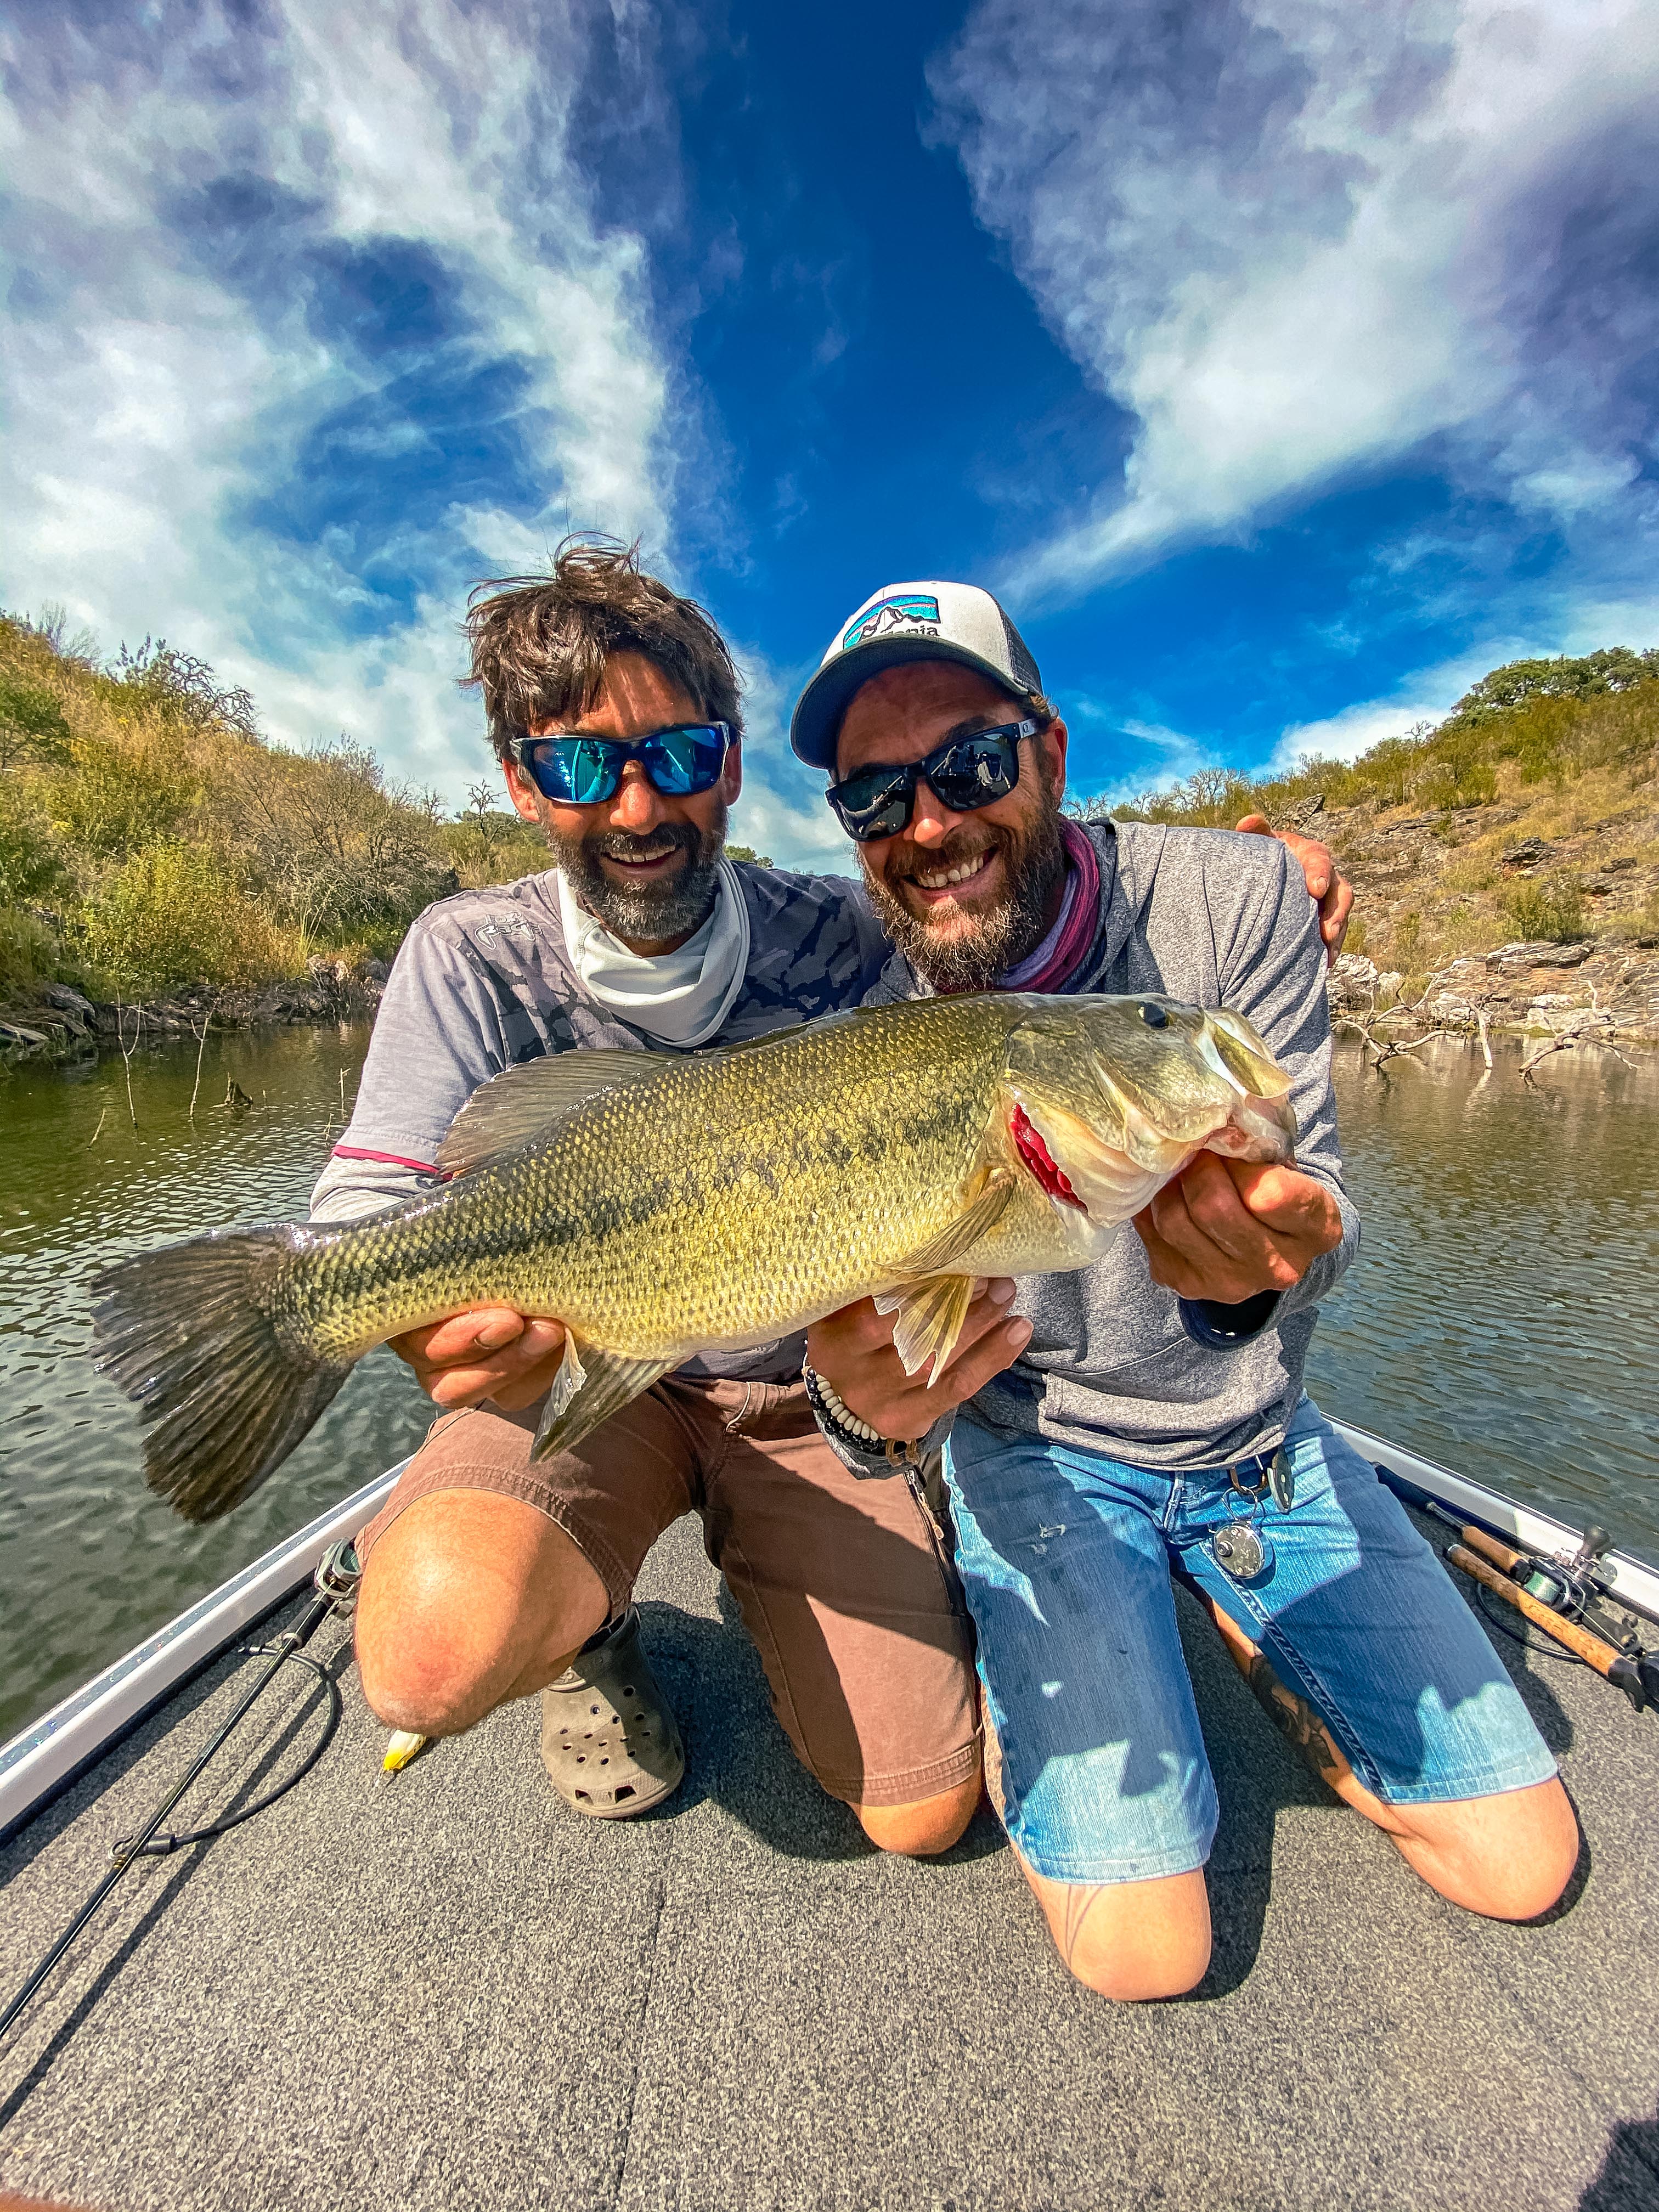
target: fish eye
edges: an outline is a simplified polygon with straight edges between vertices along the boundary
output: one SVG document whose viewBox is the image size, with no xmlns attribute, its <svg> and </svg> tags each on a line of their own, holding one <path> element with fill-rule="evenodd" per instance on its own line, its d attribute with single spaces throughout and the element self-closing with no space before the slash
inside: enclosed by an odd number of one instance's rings
<svg viewBox="0 0 1659 2212">
<path fill-rule="evenodd" d="M 1169 1018 L 1167 1010 L 1151 1000 L 1141 1002 L 1139 1010 L 1141 1019 L 1148 1026 L 1156 1029 L 1161 1029 L 1168 1026 Z"/>
</svg>

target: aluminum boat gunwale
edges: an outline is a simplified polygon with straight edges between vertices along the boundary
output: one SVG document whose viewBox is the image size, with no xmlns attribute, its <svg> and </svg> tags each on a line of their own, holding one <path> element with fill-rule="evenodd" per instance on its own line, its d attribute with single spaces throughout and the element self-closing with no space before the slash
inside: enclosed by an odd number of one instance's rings
<svg viewBox="0 0 1659 2212">
<path fill-rule="evenodd" d="M 320 1515 L 202 1598 L 0 1747 L 0 1844 L 240 1635 L 304 1586 L 332 1543 L 359 1532 L 383 1503 L 406 1462 L 402 1461 Z"/>
</svg>

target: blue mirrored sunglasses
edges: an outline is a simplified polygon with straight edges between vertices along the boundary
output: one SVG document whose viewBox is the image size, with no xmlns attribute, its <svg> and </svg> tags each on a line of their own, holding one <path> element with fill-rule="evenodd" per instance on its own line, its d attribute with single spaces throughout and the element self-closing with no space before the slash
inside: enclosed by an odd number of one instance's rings
<svg viewBox="0 0 1659 2212">
<path fill-rule="evenodd" d="M 632 742 L 578 734 L 514 735 L 510 744 L 514 757 L 544 797 L 559 803 L 586 805 L 605 802 L 616 795 L 627 762 L 637 759 L 653 790 L 665 796 L 689 796 L 711 789 L 719 779 L 735 732 L 724 721 L 675 726 Z"/>
</svg>

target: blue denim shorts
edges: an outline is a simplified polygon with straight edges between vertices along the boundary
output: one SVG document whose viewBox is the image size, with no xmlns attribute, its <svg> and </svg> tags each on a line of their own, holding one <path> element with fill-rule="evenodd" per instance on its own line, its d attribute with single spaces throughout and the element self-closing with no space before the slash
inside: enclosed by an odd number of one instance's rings
<svg viewBox="0 0 1659 2212">
<path fill-rule="evenodd" d="M 1230 1578 L 1212 1557 L 1210 1540 L 1241 1508 L 1224 1468 L 1171 1477 L 1035 1437 L 994 1431 L 961 1414 L 945 1452 L 962 1578 L 978 1633 L 978 1670 L 1001 1751 L 1006 1825 L 1023 1858 L 1036 1873 L 1060 1881 L 1121 1882 L 1165 1876 L 1201 1867 L 1213 1842 L 1218 1803 L 1176 1628 L 1169 1567 L 1176 1563 L 1265 1650 L 1275 1671 L 1317 1711 L 1362 1782 L 1383 1801 L 1397 1805 L 1475 1798 L 1543 1782 L 1555 1764 L 1480 1626 L 1391 1492 L 1305 1397 L 1285 1434 L 1295 1486 L 1288 1513 L 1268 1501 L 1255 1523 L 1270 1554 L 1263 1571 L 1248 1584 Z"/>
</svg>

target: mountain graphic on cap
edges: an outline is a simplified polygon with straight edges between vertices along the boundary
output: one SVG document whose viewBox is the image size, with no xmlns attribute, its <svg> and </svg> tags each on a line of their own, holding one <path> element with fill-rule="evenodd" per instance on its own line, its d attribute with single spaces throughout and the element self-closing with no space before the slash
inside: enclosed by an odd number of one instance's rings
<svg viewBox="0 0 1659 2212">
<path fill-rule="evenodd" d="M 978 669 L 1024 704 L 1042 693 L 1041 678 L 1036 662 L 1012 620 L 992 594 L 978 586 L 942 580 L 924 580 L 886 585 L 863 603 L 838 632 L 797 704 L 791 722 L 791 746 L 801 760 L 833 773 L 840 723 L 852 696 L 863 684 L 888 668 L 919 659 L 946 659 Z"/>
</svg>

